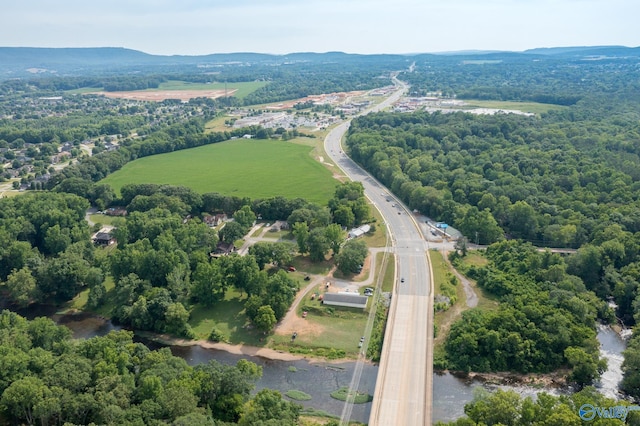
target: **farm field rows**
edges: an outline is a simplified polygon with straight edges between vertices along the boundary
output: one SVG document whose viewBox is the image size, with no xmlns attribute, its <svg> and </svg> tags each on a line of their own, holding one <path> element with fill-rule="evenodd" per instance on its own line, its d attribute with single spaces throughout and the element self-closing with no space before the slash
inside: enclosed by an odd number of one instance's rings
<svg viewBox="0 0 640 426">
<path fill-rule="evenodd" d="M 129 183 L 152 183 L 177 185 L 189 187 L 200 193 L 213 192 L 241 197 L 264 198 L 280 195 L 289 198 L 301 197 L 317 203 L 326 204 L 333 194 L 337 182 L 333 179 L 330 171 L 311 157 L 312 147 L 292 141 L 243 140 L 230 141 L 184 150 L 142 158 L 126 164 L 122 169 L 110 175 L 100 182 L 109 184 L 118 192 L 123 185 Z"/>
</svg>

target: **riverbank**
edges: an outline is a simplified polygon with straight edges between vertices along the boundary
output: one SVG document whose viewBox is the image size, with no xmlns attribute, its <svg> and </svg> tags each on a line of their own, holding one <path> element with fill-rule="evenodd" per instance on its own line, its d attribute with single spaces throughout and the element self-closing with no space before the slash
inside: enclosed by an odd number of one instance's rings
<svg viewBox="0 0 640 426">
<path fill-rule="evenodd" d="M 348 359 L 328 360 L 324 358 L 305 356 L 284 351 L 263 347 L 259 347 L 241 344 L 231 344 L 220 342 L 213 342 L 206 340 L 193 340 L 173 337 L 166 335 L 160 335 L 153 333 L 141 331 L 136 331 L 135 333 L 147 340 L 169 346 L 178 346 L 183 347 L 198 346 L 204 349 L 212 349 L 224 351 L 230 354 L 259 357 L 270 360 L 287 361 L 295 361 L 304 360 L 314 364 L 323 363 L 327 363 L 336 364 L 344 362 L 353 362 L 353 359 Z"/>
<path fill-rule="evenodd" d="M 490 373 L 470 372 L 466 372 L 443 370 L 434 372 L 439 375 L 450 374 L 455 377 L 466 381 L 470 383 L 477 382 L 488 385 L 505 386 L 527 386 L 535 388 L 570 389 L 565 378 L 570 370 L 562 370 L 551 373 L 541 374 L 522 374 L 510 372 L 494 372 Z"/>
</svg>

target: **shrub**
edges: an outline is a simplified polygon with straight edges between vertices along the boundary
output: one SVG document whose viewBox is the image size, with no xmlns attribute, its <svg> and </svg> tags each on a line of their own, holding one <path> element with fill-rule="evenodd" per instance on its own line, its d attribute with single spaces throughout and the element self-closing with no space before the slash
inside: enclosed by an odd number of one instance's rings
<svg viewBox="0 0 640 426">
<path fill-rule="evenodd" d="M 225 342 L 228 340 L 226 335 L 220 330 L 216 327 L 214 327 L 211 332 L 208 338 L 208 340 L 215 342 Z"/>
</svg>

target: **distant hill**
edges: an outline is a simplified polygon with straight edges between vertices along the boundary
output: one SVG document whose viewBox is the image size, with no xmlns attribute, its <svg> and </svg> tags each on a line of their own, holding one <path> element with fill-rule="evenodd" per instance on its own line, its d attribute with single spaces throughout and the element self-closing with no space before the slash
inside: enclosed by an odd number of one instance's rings
<svg viewBox="0 0 640 426">
<path fill-rule="evenodd" d="M 215 54 L 195 56 L 181 55 L 166 56 L 162 55 L 154 55 L 130 49 L 115 47 L 87 48 L 45 48 L 23 47 L 0 47 L 0 79 L 21 78 L 38 75 L 80 75 L 149 72 L 195 71 L 200 68 L 204 68 L 226 64 L 287 64 L 299 62 L 336 63 L 361 62 L 373 63 L 403 61 L 413 58 L 427 56 L 452 60 L 468 57 L 492 59 L 503 58 L 531 57 L 536 55 L 573 58 L 614 57 L 640 56 L 640 47 L 632 48 L 621 46 L 583 46 L 581 47 L 558 47 L 531 49 L 523 52 L 477 51 L 442 52 L 435 54 L 396 55 L 384 54 L 372 55 L 350 54 L 339 52 L 316 53 L 310 52 L 300 52 L 283 55 L 276 55 L 246 52 Z"/>
</svg>

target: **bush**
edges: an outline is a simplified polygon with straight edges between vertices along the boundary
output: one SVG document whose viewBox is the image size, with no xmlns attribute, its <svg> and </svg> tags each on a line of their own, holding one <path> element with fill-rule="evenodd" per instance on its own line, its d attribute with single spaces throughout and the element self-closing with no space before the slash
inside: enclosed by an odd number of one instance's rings
<svg viewBox="0 0 640 426">
<path fill-rule="evenodd" d="M 214 327 L 211 332 L 208 338 L 208 340 L 215 342 L 226 342 L 228 339 L 226 335 L 220 330 L 216 327 Z"/>
</svg>

